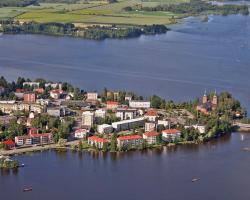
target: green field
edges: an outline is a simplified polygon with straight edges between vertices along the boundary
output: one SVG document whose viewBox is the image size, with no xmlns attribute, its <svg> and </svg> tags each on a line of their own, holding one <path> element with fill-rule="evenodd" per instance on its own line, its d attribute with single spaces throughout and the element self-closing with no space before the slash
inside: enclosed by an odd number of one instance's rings
<svg viewBox="0 0 250 200">
<path fill-rule="evenodd" d="M 110 4 L 104 1 L 91 1 L 87 3 L 83 2 L 78 3 L 74 4 L 56 3 L 41 3 L 40 6 L 33 6 L 13 8 L 0 8 L 0 19 L 13 18 L 22 22 L 34 21 L 39 22 L 60 22 L 65 23 L 69 22 L 73 23 L 92 24 L 117 24 L 140 25 L 163 24 L 167 24 L 171 23 L 171 19 L 174 15 L 175 18 L 181 17 L 180 16 L 167 12 L 145 12 L 139 11 L 127 12 L 123 11 L 123 8 L 129 6 L 153 6 L 158 5 L 162 3 L 175 3 L 182 2 L 188 0 L 161 0 L 163 1 L 155 0 L 142 1 L 140 0 L 122 0 L 118 2 Z"/>
</svg>

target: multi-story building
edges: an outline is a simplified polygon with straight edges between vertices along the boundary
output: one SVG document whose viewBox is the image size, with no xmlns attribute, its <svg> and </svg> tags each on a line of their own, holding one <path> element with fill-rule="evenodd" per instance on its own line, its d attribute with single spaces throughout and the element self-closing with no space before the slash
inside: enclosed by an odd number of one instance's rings
<svg viewBox="0 0 250 200">
<path fill-rule="evenodd" d="M 107 101 L 106 104 L 108 110 L 113 110 L 118 108 L 119 104 L 117 101 Z"/>
<path fill-rule="evenodd" d="M 94 113 L 90 111 L 86 111 L 82 113 L 82 125 L 85 126 L 91 127 L 93 125 L 94 121 Z"/>
<path fill-rule="evenodd" d="M 126 120 L 133 119 L 135 118 L 137 114 L 137 110 L 136 109 L 126 108 L 118 108 L 116 111 L 116 117 L 120 118 L 122 120 Z"/>
<path fill-rule="evenodd" d="M 129 135 L 127 136 L 122 136 L 117 138 L 117 147 L 120 149 L 124 147 L 133 147 L 143 144 L 143 138 L 141 136 L 137 135 Z"/>
<path fill-rule="evenodd" d="M 92 137 L 88 137 L 88 143 L 89 145 L 97 147 L 98 149 L 102 149 L 104 145 L 104 144 L 108 144 L 109 142 L 107 139 L 98 137 L 96 136 L 90 136 Z"/>
<path fill-rule="evenodd" d="M 145 132 L 149 132 L 157 130 L 156 129 L 156 123 L 152 122 L 145 122 Z"/>
<path fill-rule="evenodd" d="M 62 117 L 66 115 L 66 108 L 64 107 L 48 107 L 47 110 L 47 114 L 51 116 L 58 117 Z"/>
<path fill-rule="evenodd" d="M 32 138 L 32 144 L 41 144 L 41 145 L 53 143 L 53 138 L 51 133 L 45 133 L 41 134 L 32 134 L 28 135 Z"/>
<path fill-rule="evenodd" d="M 91 100 L 97 100 L 98 98 L 98 93 L 94 92 L 88 92 L 87 95 L 87 100 L 93 101 Z"/>
<path fill-rule="evenodd" d="M 101 134 L 108 134 L 113 132 L 113 126 L 108 124 L 101 124 L 103 125 L 98 125 L 97 128 L 97 132 Z"/>
<path fill-rule="evenodd" d="M 138 118 L 127 120 L 120 121 L 112 123 L 113 128 L 117 131 L 119 132 L 120 131 L 128 130 L 133 129 L 139 127 L 143 127 L 145 122 L 144 117 L 139 117 L 141 118 Z"/>
<path fill-rule="evenodd" d="M 143 138 L 147 143 L 148 144 L 156 144 L 157 142 L 157 137 L 160 136 L 160 133 L 156 132 L 146 132 L 143 134 Z"/>
<path fill-rule="evenodd" d="M 17 146 L 30 145 L 32 145 L 32 137 L 28 135 L 23 135 L 25 136 L 16 136 L 15 138 L 15 142 Z"/>
<path fill-rule="evenodd" d="M 150 108 L 150 101 L 140 100 L 132 100 L 130 101 L 129 102 L 129 107 L 134 108 L 142 108 L 146 109 Z"/>
<path fill-rule="evenodd" d="M 36 94 L 34 93 L 24 93 L 23 98 L 24 98 L 24 102 L 27 103 L 35 103 L 36 101 Z"/>
</svg>

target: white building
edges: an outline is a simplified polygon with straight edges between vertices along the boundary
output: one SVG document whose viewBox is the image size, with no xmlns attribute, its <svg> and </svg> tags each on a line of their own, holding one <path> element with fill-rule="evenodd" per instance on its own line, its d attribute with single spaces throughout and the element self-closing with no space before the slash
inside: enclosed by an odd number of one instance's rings
<svg viewBox="0 0 250 200">
<path fill-rule="evenodd" d="M 150 108 L 150 101 L 141 100 L 137 101 L 139 100 L 134 100 L 129 102 L 129 107 L 134 108 L 142 108 L 146 109 Z"/>
<path fill-rule="evenodd" d="M 98 98 L 98 93 L 94 92 L 90 92 L 88 93 L 87 94 L 87 100 L 97 100 Z"/>
<path fill-rule="evenodd" d="M 62 89 L 62 83 L 45 83 L 45 87 L 47 88 L 48 87 L 52 87 L 50 88 L 56 89 L 57 88 Z"/>
<path fill-rule="evenodd" d="M 108 134 L 113 132 L 113 126 L 108 124 L 101 124 L 103 125 L 98 125 L 97 128 L 97 132 L 101 134 Z"/>
<path fill-rule="evenodd" d="M 145 122 L 145 132 L 149 132 L 157 130 L 156 129 L 156 124 L 153 122 Z"/>
<path fill-rule="evenodd" d="M 74 137 L 78 139 L 86 139 L 88 134 L 89 133 L 87 129 L 79 129 L 75 131 Z"/>
<path fill-rule="evenodd" d="M 37 89 L 40 85 L 40 83 L 38 82 L 24 82 L 23 85 L 24 86 L 37 87 Z"/>
<path fill-rule="evenodd" d="M 158 120 L 157 124 L 160 125 L 164 126 L 165 128 L 169 126 L 170 122 L 167 120 Z"/>
<path fill-rule="evenodd" d="M 137 111 L 136 109 L 122 108 L 118 108 L 116 112 L 116 117 L 120 118 L 122 120 L 134 119 L 136 117 Z"/>
<path fill-rule="evenodd" d="M 95 117 L 98 118 L 105 118 L 106 116 L 107 111 L 104 109 L 99 109 L 95 111 Z"/>
<path fill-rule="evenodd" d="M 194 129 L 198 130 L 200 134 L 204 134 L 206 131 L 206 127 L 202 125 L 194 125 L 190 126 L 185 126 L 186 129 L 189 128 L 193 127 Z"/>
<path fill-rule="evenodd" d="M 82 113 L 82 123 L 84 126 L 88 126 L 91 127 L 93 125 L 94 121 L 94 113 L 89 111 L 86 111 Z"/>
<path fill-rule="evenodd" d="M 125 120 L 117 122 L 112 123 L 113 128 L 117 131 L 129 130 L 137 127 L 143 127 L 145 122 L 144 117 L 140 117 L 140 118 L 131 119 L 129 120 Z"/>
<path fill-rule="evenodd" d="M 180 131 L 176 129 L 165 129 L 167 130 L 163 130 L 162 133 L 162 140 L 168 142 L 170 142 L 180 138 L 181 136 L 181 131 Z"/>
<path fill-rule="evenodd" d="M 161 134 L 157 132 L 146 132 L 143 134 L 143 138 L 147 143 L 148 144 L 156 144 L 157 142 L 157 137 Z"/>
</svg>

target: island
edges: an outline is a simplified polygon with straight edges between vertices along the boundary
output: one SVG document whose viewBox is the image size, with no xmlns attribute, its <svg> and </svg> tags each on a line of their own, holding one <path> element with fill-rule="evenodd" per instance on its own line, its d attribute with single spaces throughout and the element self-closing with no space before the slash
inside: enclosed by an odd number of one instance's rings
<svg viewBox="0 0 250 200">
<path fill-rule="evenodd" d="M 122 152 L 136 149 L 141 150 L 149 148 L 161 148 L 165 146 L 169 146 L 187 144 L 197 144 L 209 141 L 223 136 L 230 133 L 241 124 L 249 124 L 246 110 L 241 106 L 240 102 L 227 92 L 205 92 L 201 97 L 190 101 L 178 103 L 170 100 L 166 100 L 156 95 L 148 97 L 144 97 L 130 91 L 120 90 L 109 90 L 105 88 L 101 91 L 86 91 L 65 82 L 54 82 L 45 80 L 41 78 L 34 80 L 27 79 L 20 77 L 14 82 L 8 82 L 4 77 L 0 77 L 0 155 L 11 155 L 21 153 L 51 149 L 80 151 L 84 150 L 93 151 L 99 151 Z"/>
<path fill-rule="evenodd" d="M 0 3 L 0 32 L 7 34 L 18 34 L 22 33 L 33 34 L 44 34 L 58 36 L 65 36 L 78 37 L 82 38 L 100 40 L 108 38 L 129 38 L 138 37 L 142 35 L 152 35 L 165 33 L 169 30 L 168 25 L 176 23 L 181 19 L 190 16 L 206 16 L 210 14 L 221 15 L 240 14 L 245 15 L 249 14 L 248 6 L 244 5 L 214 4 L 209 1 L 195 0 L 148 0 L 144 1 L 138 0 L 100 0 L 96 1 L 66 0 L 2 0 Z M 209 20 L 201 20 L 205 22 Z"/>
</svg>

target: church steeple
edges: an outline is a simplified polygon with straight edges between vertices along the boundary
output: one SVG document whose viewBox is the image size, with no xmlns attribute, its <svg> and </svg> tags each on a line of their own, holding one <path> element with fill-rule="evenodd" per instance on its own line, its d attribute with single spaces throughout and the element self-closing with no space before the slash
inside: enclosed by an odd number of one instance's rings
<svg viewBox="0 0 250 200">
<path fill-rule="evenodd" d="M 212 100 L 212 104 L 215 105 L 219 104 L 218 103 L 218 99 L 216 90 L 215 89 L 214 95 Z"/>
<path fill-rule="evenodd" d="M 208 102 L 208 98 L 206 93 L 206 89 L 204 92 L 204 94 L 202 100 L 203 105 L 204 104 Z"/>
</svg>

